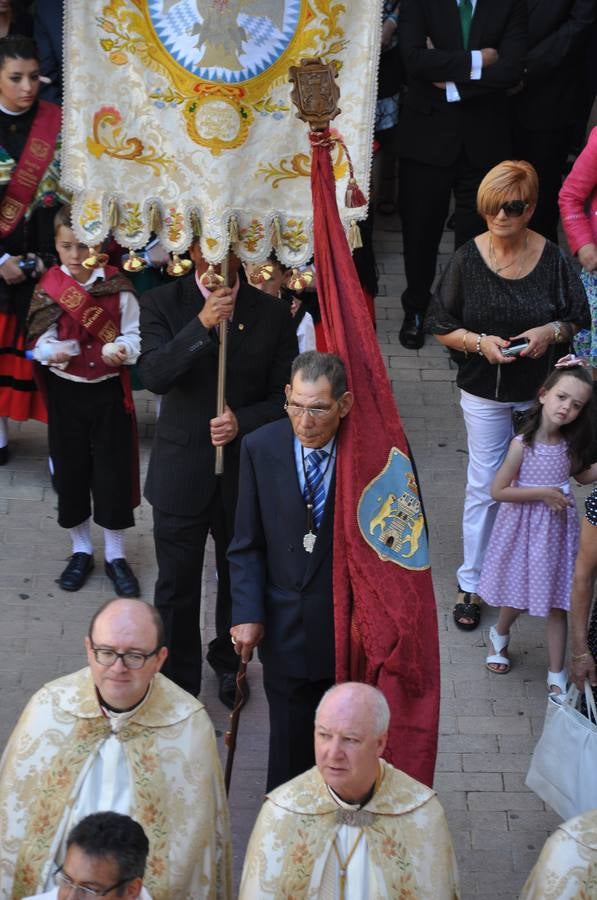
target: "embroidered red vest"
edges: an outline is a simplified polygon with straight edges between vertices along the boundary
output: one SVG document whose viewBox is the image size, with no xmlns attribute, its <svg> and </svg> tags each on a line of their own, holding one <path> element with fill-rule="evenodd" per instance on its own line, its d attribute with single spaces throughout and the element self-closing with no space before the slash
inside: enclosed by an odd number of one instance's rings
<svg viewBox="0 0 597 900">
<path fill-rule="evenodd" d="M 80 354 L 72 358 L 66 370 L 68 374 L 84 378 L 91 381 L 109 375 L 119 375 L 119 368 L 107 365 L 102 358 L 101 351 L 104 344 L 94 337 L 69 315 L 63 313 L 57 321 L 58 340 L 76 339 L 79 343 L 81 348 Z M 94 302 L 99 303 L 105 309 L 109 316 L 116 324 L 120 332 L 120 306 L 119 293 L 94 298 Z"/>
</svg>

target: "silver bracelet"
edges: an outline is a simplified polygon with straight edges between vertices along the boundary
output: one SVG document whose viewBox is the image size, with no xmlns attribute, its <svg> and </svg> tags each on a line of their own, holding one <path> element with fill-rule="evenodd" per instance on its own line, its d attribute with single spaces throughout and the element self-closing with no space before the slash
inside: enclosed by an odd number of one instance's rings
<svg viewBox="0 0 597 900">
<path fill-rule="evenodd" d="M 481 333 L 477 335 L 476 344 L 476 353 L 484 358 L 484 354 L 481 349 L 481 342 L 483 338 L 487 336 L 486 333 Z"/>
<path fill-rule="evenodd" d="M 553 329 L 554 333 L 554 343 L 560 343 L 562 335 L 561 334 L 561 324 L 559 321 L 555 321 L 550 324 Z"/>
</svg>

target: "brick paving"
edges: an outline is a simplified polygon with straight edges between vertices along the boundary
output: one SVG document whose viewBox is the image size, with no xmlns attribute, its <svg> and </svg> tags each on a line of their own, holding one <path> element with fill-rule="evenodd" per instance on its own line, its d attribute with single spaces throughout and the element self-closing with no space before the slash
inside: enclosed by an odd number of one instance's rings
<svg viewBox="0 0 597 900">
<path fill-rule="evenodd" d="M 455 572 L 461 553 L 460 521 L 467 455 L 454 373 L 444 349 L 430 339 L 420 352 L 405 351 L 397 341 L 402 314 L 398 299 L 404 284 L 400 231 L 392 218 L 378 222 L 378 252 L 382 287 L 377 301 L 379 338 L 404 424 L 417 461 L 430 527 L 432 563 L 438 610 L 442 664 L 442 705 L 439 750 L 435 785 L 448 817 L 457 851 L 464 899 L 509 900 L 516 897 L 544 841 L 560 820 L 523 784 L 530 756 L 541 730 L 546 700 L 546 661 L 544 620 L 523 617 L 514 625 L 512 640 L 513 670 L 506 676 L 491 675 L 485 668 L 487 631 L 496 613 L 485 608 L 481 627 L 470 634 L 454 628 L 450 614 L 455 594 Z M 60 591 L 54 581 L 69 553 L 69 540 L 56 523 L 55 497 L 47 476 L 45 428 L 35 423 L 12 425 L 13 457 L 0 474 L 0 748 L 4 744 L 26 700 L 43 682 L 84 665 L 82 638 L 93 610 L 113 592 L 104 573 L 100 535 L 96 531 L 96 569 L 83 590 L 73 596 Z M 250 665 L 251 700 L 243 713 L 231 794 L 235 876 L 239 875 L 246 842 L 263 795 L 267 752 L 267 717 L 257 661 Z M 150 510 L 144 503 L 128 542 L 128 557 L 140 577 L 144 597 L 151 598 L 155 573 Z M 203 699 L 213 719 L 221 745 L 228 714 L 217 699 L 215 675 L 206 666 Z M 151 394 L 137 393 L 143 469 L 147 462 L 154 412 Z M 211 635 L 215 581 L 212 552 L 206 560 L 203 623 L 206 642 Z M 445 237 L 441 249 L 444 262 L 451 249 L 451 235 Z"/>
</svg>

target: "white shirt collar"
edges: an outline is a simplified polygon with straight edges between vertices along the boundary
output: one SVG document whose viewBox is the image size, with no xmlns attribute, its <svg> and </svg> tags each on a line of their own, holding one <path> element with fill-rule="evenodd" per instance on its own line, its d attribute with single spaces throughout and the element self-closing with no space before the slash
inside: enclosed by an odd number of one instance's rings
<svg viewBox="0 0 597 900">
<path fill-rule="evenodd" d="M 89 277 L 85 283 L 81 285 L 85 288 L 93 284 L 96 280 L 105 278 L 105 271 L 103 267 L 98 267 L 90 272 Z M 60 267 L 63 272 L 69 276 L 73 277 L 70 271 L 66 265 L 61 265 Z"/>
</svg>

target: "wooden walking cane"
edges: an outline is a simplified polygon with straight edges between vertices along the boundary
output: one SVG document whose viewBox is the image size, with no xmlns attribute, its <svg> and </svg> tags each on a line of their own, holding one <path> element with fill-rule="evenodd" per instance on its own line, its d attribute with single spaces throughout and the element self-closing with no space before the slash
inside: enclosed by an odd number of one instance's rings
<svg viewBox="0 0 597 900">
<path fill-rule="evenodd" d="M 224 741 L 228 751 L 225 769 L 225 786 L 227 796 L 229 791 L 238 732 L 240 713 L 247 700 L 246 674 L 248 664 L 240 660 L 238 671 L 236 677 L 236 690 L 233 710 L 230 714 L 230 727 L 224 736 Z"/>
</svg>

